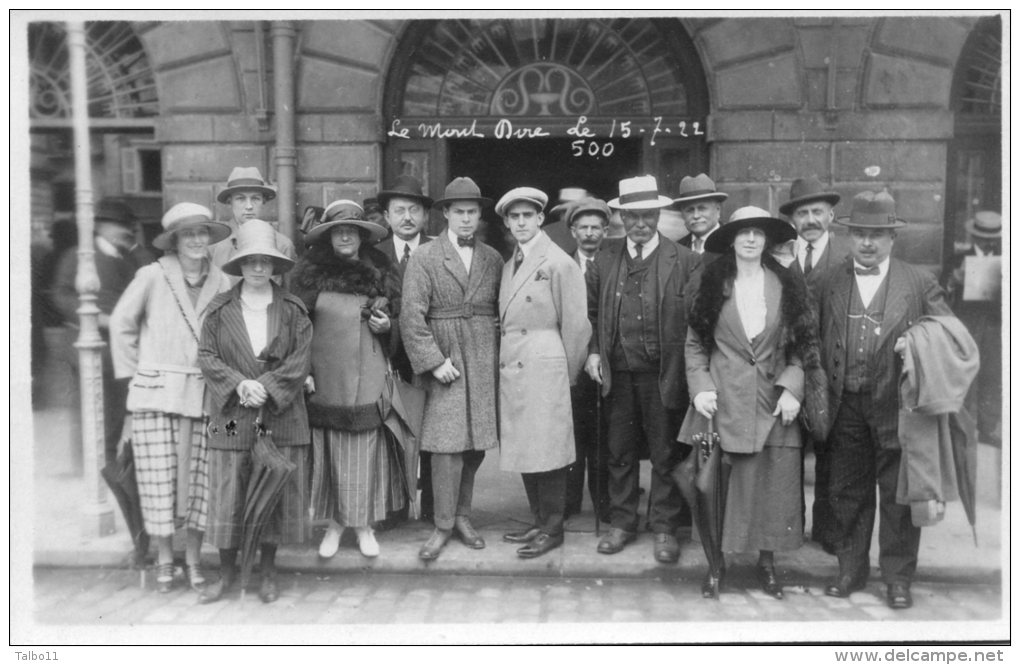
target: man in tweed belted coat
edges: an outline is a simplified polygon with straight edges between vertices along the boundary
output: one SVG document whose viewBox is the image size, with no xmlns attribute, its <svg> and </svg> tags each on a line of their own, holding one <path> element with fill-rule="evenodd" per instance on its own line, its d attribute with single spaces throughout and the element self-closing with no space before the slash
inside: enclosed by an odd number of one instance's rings
<svg viewBox="0 0 1020 665">
<path fill-rule="evenodd" d="M 433 242 L 420 246 L 410 257 L 404 275 L 400 328 L 404 346 L 414 372 L 422 376 L 426 393 L 421 449 L 432 454 L 432 470 L 435 530 L 418 555 L 426 561 L 436 559 L 455 530 L 465 544 L 477 550 L 486 545 L 469 521 L 474 478 L 487 450 L 498 445 L 496 389 L 498 328 L 496 306 L 503 262 L 497 251 L 474 239 L 483 205 L 492 201 L 481 196 L 477 185 L 468 178 L 457 178 L 447 186 L 444 198 L 437 201 L 449 225 Z"/>
</svg>

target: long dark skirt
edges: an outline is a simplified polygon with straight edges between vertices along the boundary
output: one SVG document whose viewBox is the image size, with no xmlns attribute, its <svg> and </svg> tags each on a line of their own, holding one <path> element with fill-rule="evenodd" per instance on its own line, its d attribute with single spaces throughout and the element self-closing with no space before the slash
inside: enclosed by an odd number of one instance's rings
<svg viewBox="0 0 1020 665">
<path fill-rule="evenodd" d="M 312 495 L 313 520 L 317 522 L 331 520 L 344 527 L 363 527 L 384 519 L 387 513 L 403 507 L 405 499 L 401 469 L 396 454 L 396 447 L 385 427 L 363 432 L 352 432 L 312 427 L 313 466 Z"/>
<path fill-rule="evenodd" d="M 208 526 L 206 532 L 205 541 L 218 548 L 236 548 L 241 544 L 243 507 L 252 471 L 252 455 L 250 451 L 211 449 L 209 467 L 211 490 Z M 282 446 L 278 449 L 297 467 L 284 489 L 282 497 L 262 535 L 262 542 L 274 544 L 300 544 L 308 541 L 310 534 L 308 515 L 308 505 L 310 473 L 310 446 Z"/>
<path fill-rule="evenodd" d="M 725 512 L 722 548 L 724 552 L 752 552 L 760 550 L 787 551 L 799 548 L 803 542 L 803 517 L 801 475 L 802 457 L 800 448 L 790 447 L 766 446 L 761 452 L 752 454 L 724 454 L 723 463 L 731 466 Z"/>
</svg>

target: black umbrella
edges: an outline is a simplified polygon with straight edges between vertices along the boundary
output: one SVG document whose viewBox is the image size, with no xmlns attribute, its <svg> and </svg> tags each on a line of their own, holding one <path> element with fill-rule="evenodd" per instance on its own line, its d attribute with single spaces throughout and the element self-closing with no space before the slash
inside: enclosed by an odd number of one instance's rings
<svg viewBox="0 0 1020 665">
<path fill-rule="evenodd" d="M 974 540 L 977 546 L 976 521 L 977 447 L 976 426 L 973 419 L 966 410 L 961 408 L 957 414 L 950 414 L 948 418 L 951 436 L 953 460 L 955 468 L 958 494 L 966 514 L 968 521 L 971 526 Z"/>
<path fill-rule="evenodd" d="M 252 453 L 252 470 L 243 510 L 241 546 L 240 550 L 241 584 L 242 592 L 247 587 L 255 560 L 255 554 L 261 541 L 261 534 L 279 503 L 286 485 L 297 466 L 288 460 L 279 450 L 272 439 L 271 431 L 263 425 L 263 414 L 261 410 L 255 422 L 257 434 Z"/>
<path fill-rule="evenodd" d="M 691 507 L 693 520 L 701 540 L 711 572 L 717 577 L 723 566 L 722 543 L 726 495 L 729 472 L 729 466 L 722 463 L 722 452 L 718 437 L 710 421 L 707 431 L 692 436 L 693 449 L 686 459 L 672 471 L 672 478 Z"/>
<path fill-rule="evenodd" d="M 406 383 L 391 369 L 388 376 L 389 386 L 381 407 L 385 426 L 391 436 L 387 438 L 392 442 L 394 449 L 394 457 L 402 472 L 402 481 L 409 504 L 412 517 L 418 518 L 417 499 L 418 471 L 420 448 L 420 441 L 424 412 L 425 390 Z"/>
<path fill-rule="evenodd" d="M 126 441 L 116 459 L 109 460 L 101 471 L 101 475 L 107 483 L 121 510 L 134 546 L 134 566 L 139 567 L 144 566 L 144 560 L 149 548 L 149 536 L 145 530 L 138 490 L 131 441 Z"/>
</svg>

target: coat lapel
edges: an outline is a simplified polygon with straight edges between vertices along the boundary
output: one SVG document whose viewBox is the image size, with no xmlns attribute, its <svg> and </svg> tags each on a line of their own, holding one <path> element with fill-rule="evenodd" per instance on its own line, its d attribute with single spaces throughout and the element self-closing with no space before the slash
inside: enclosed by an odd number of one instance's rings
<svg viewBox="0 0 1020 665">
<path fill-rule="evenodd" d="M 674 271 L 678 270 L 677 250 L 675 245 L 663 243 L 664 239 L 660 234 L 656 270 L 658 281 L 658 293 L 660 322 L 662 319 L 662 308 L 667 296 L 666 286 L 670 279 Z"/>
<path fill-rule="evenodd" d="M 830 319 L 836 327 L 836 340 L 845 341 L 847 317 L 849 312 L 849 301 L 854 286 L 852 266 L 848 265 L 840 268 L 831 282 L 828 304 Z"/>
<path fill-rule="evenodd" d="M 236 356 L 243 365 L 240 369 L 247 376 L 257 376 L 261 373 L 258 362 L 252 349 L 243 316 L 240 298 L 240 284 L 232 288 L 232 299 L 222 307 L 222 325 L 231 332 L 231 338 L 237 340 L 235 350 Z M 270 342 L 273 337 L 267 337 Z"/>
<path fill-rule="evenodd" d="M 753 356 L 753 348 L 751 343 L 747 336 L 736 305 L 736 299 L 734 295 L 725 300 L 720 313 L 718 325 L 722 328 L 720 332 L 738 342 L 740 346 L 746 350 L 749 356 Z"/>
<path fill-rule="evenodd" d="M 182 270 L 178 261 L 169 256 L 158 259 L 171 286 L 175 298 L 192 331 L 194 331 L 197 337 L 201 329 L 201 325 L 198 314 L 190 299 L 187 295 L 187 290 Z M 218 281 L 208 275 L 200 294 L 198 311 L 202 311 L 216 293 Z"/>
<path fill-rule="evenodd" d="M 886 302 L 881 325 L 881 332 L 879 336 L 878 347 L 884 345 L 898 322 L 907 316 L 910 294 L 910 285 L 897 260 L 890 260 L 889 270 L 886 276 L 887 284 Z"/>
<path fill-rule="evenodd" d="M 447 233 L 443 233 L 437 240 L 443 248 L 444 262 L 444 267 L 454 278 L 461 287 L 464 292 L 467 292 L 469 283 L 469 276 L 456 249 L 450 241 Z M 473 264 L 477 258 L 478 252 L 474 251 Z"/>
</svg>

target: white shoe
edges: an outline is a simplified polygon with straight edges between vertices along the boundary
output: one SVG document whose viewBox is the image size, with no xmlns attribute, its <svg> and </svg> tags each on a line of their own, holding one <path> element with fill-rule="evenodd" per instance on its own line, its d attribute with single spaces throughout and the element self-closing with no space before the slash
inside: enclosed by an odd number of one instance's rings
<svg viewBox="0 0 1020 665">
<path fill-rule="evenodd" d="M 335 524 L 330 524 L 327 529 L 325 534 L 320 544 L 318 552 L 319 556 L 323 558 L 332 558 L 338 551 L 343 529 Z"/>
<path fill-rule="evenodd" d="M 356 532 L 360 550 L 364 557 L 378 557 L 380 550 L 378 543 L 375 538 L 374 533 L 371 527 L 357 527 Z"/>
</svg>

